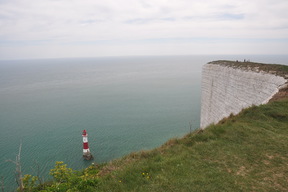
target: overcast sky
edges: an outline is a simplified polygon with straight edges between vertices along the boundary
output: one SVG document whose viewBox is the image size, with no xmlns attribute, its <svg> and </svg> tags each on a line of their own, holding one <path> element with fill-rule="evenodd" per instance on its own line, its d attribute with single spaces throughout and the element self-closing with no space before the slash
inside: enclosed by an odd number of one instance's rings
<svg viewBox="0 0 288 192">
<path fill-rule="evenodd" d="M 205 54 L 288 54 L 288 0 L 282 0 L 100 0 L 0 0 L 0 59 L 45 58 L 74 57 L 121 56 L 130 55 L 182 55 Z"/>
</svg>

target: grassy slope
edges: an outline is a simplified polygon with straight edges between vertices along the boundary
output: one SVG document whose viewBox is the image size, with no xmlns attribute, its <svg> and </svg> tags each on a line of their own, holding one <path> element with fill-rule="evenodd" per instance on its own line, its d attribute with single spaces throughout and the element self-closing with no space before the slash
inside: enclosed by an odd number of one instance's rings
<svg viewBox="0 0 288 192">
<path fill-rule="evenodd" d="M 217 60 L 219 61 L 214 61 L 207 63 L 210 64 L 214 64 L 227 66 L 235 68 L 240 68 L 244 70 L 246 70 L 260 72 L 260 71 L 273 74 L 284 77 L 286 79 L 288 79 L 288 67 L 287 65 L 271 64 L 267 64 L 251 62 L 240 62 L 224 60 Z"/>
<path fill-rule="evenodd" d="M 259 107 L 254 107 L 245 110 L 238 115 L 224 120 L 217 125 L 209 127 L 202 132 L 195 132 L 181 139 L 174 139 L 169 141 L 161 147 L 151 151 L 134 153 L 105 165 L 100 172 L 99 184 L 94 190 L 105 191 L 288 191 L 288 98 L 280 101 L 276 101 Z"/>
</svg>

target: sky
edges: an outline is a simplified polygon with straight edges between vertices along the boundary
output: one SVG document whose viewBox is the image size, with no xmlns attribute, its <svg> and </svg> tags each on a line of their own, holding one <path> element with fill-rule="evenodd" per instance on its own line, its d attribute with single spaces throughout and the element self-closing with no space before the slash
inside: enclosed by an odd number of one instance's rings
<svg viewBox="0 0 288 192">
<path fill-rule="evenodd" d="M 140 55 L 182 55 L 217 54 L 288 54 L 288 0 L 282 0 L 148 0 L 15 0 L 0 0 L 0 59 L 60 58 L 75 57 L 127 56 Z"/>
</svg>

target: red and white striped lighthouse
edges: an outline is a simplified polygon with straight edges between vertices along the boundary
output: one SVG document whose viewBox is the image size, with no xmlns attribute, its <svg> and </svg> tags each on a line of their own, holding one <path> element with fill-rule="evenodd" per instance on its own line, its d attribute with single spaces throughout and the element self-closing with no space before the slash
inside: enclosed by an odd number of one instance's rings
<svg viewBox="0 0 288 192">
<path fill-rule="evenodd" d="M 88 135 L 86 131 L 87 130 L 83 130 L 82 136 L 83 138 L 83 157 L 87 160 L 93 159 L 93 157 L 90 152 L 90 150 L 88 144 Z"/>
</svg>

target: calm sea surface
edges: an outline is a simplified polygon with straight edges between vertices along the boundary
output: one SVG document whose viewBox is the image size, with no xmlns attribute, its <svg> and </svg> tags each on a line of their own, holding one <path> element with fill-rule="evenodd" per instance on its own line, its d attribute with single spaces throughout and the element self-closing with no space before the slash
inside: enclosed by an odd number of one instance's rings
<svg viewBox="0 0 288 192">
<path fill-rule="evenodd" d="M 63 161 L 70 167 L 78 170 L 84 168 L 92 162 L 82 160 L 82 130 L 87 129 L 90 149 L 97 163 L 106 162 L 134 151 L 151 149 L 161 145 L 170 138 L 183 136 L 190 131 L 189 122 L 191 122 L 193 130 L 199 127 L 200 117 L 200 92 L 201 70 L 202 65 L 212 60 L 225 59 L 240 60 L 247 59 L 258 62 L 288 64 L 288 56 L 180 56 L 146 57 L 115 57 L 80 59 L 61 59 L 0 61 L 0 176 L 4 176 L 6 191 L 11 191 L 16 185 L 14 179 L 14 164 L 5 160 L 15 160 L 20 142 L 22 142 L 21 160 L 23 173 L 36 175 L 35 168 L 37 163 L 40 167 L 42 176 L 47 177 L 50 169 L 54 167 L 55 161 Z"/>
</svg>

